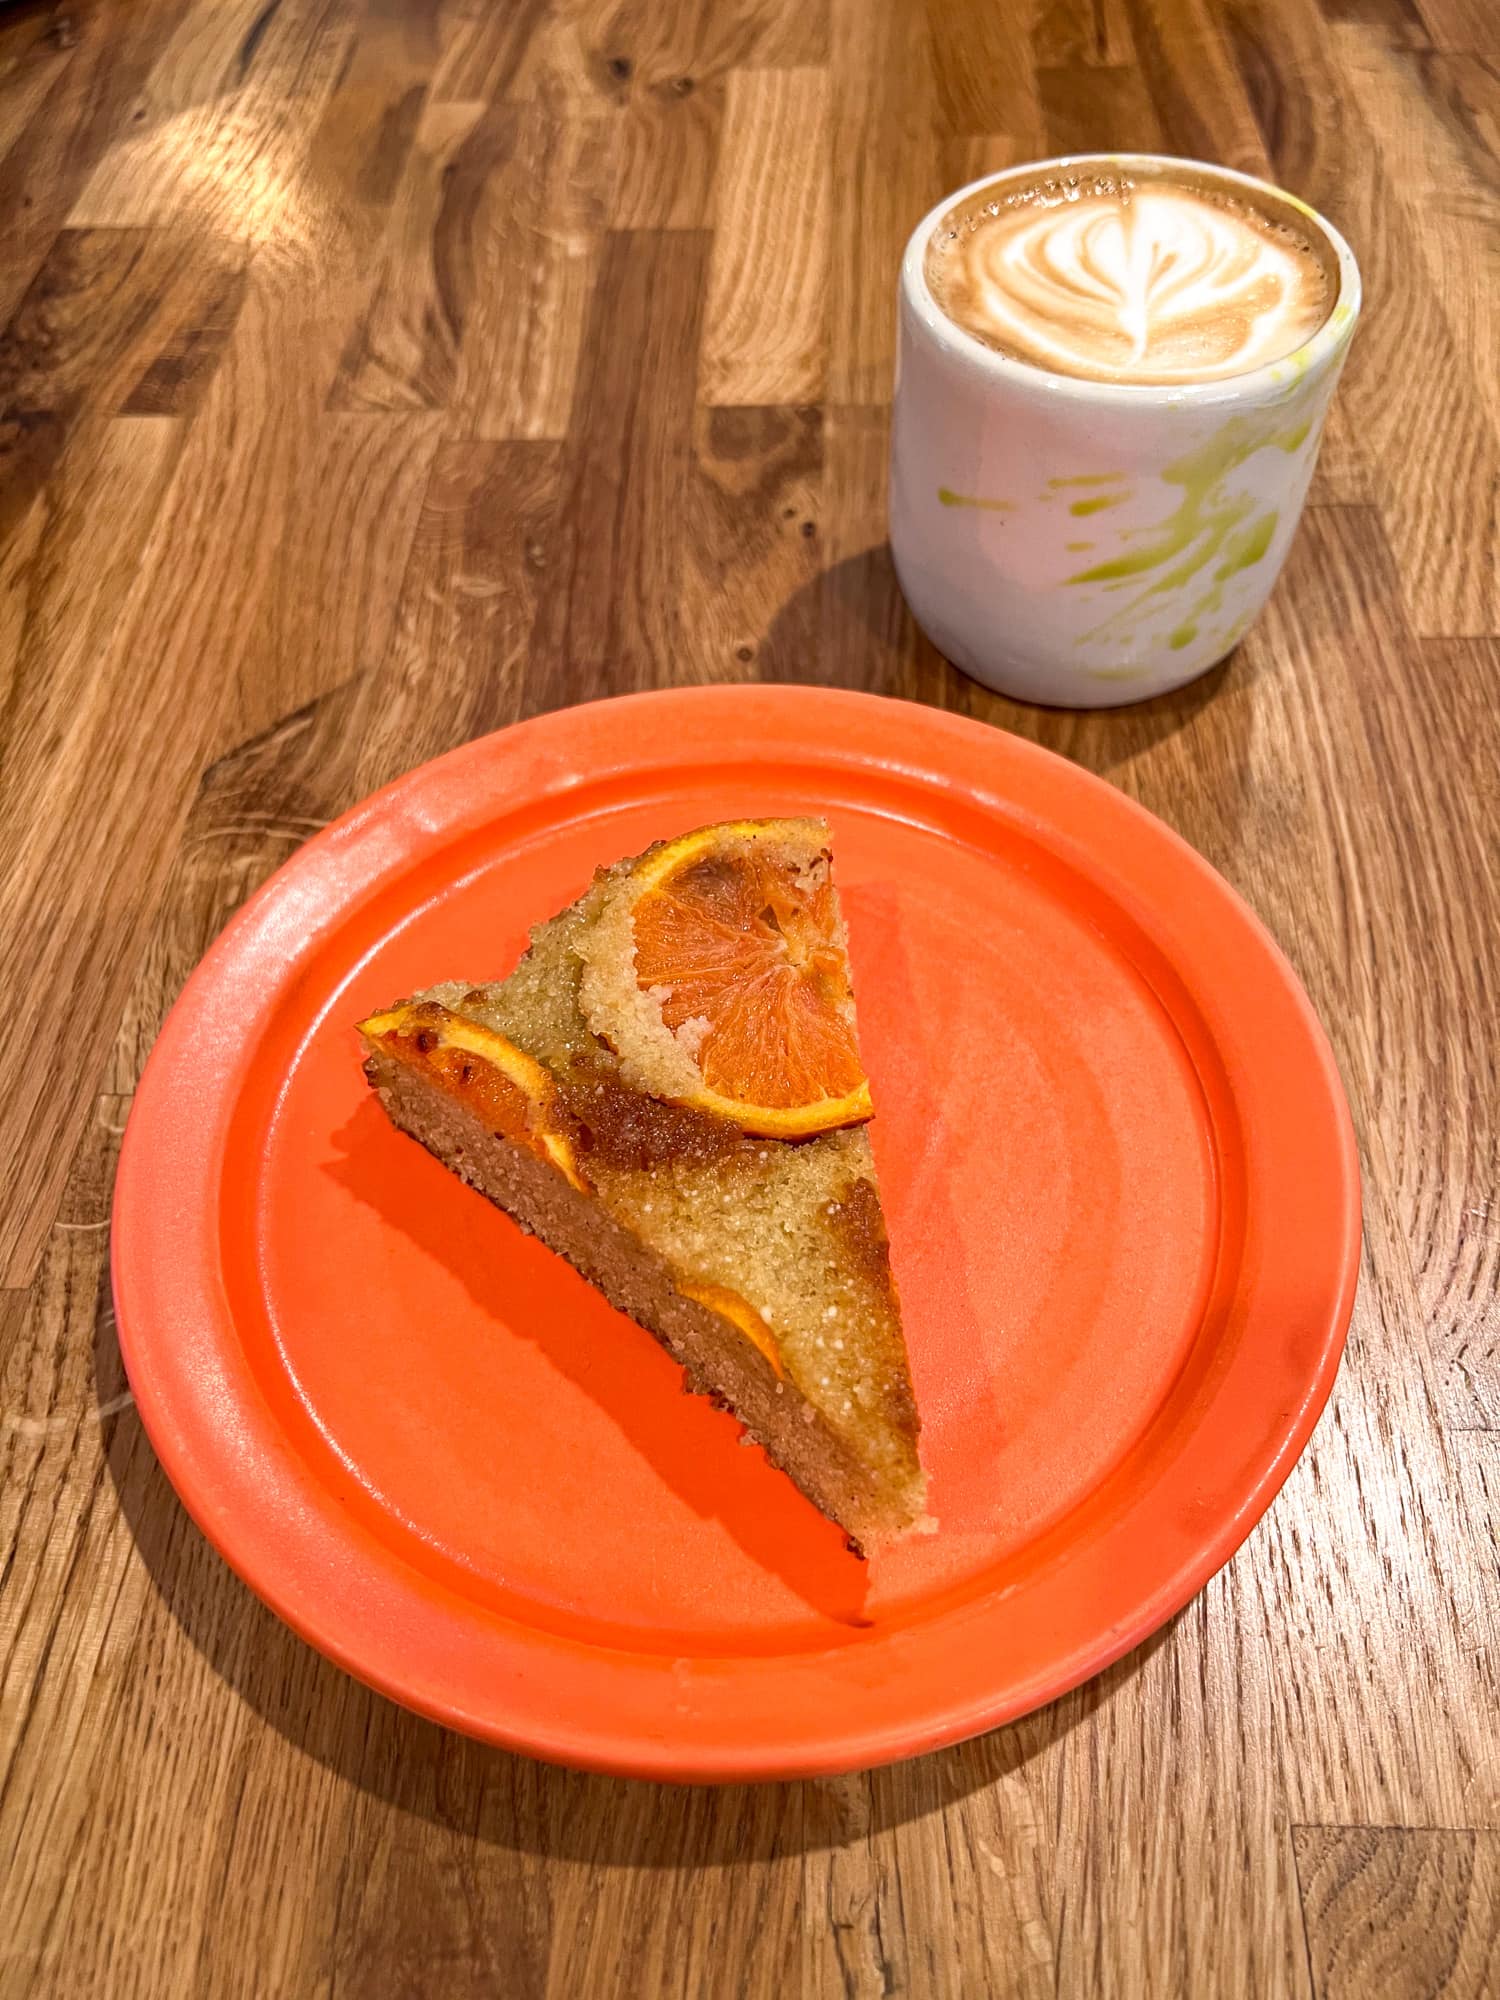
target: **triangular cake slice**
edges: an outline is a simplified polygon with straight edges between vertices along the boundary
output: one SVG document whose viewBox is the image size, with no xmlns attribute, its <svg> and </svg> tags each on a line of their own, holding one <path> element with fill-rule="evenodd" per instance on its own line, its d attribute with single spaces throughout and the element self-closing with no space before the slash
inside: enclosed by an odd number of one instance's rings
<svg viewBox="0 0 1500 2000">
<path fill-rule="evenodd" d="M 914 1528 L 925 1515 L 919 1431 L 869 1136 L 870 1094 L 859 1057 L 841 914 L 832 880 L 828 830 L 822 820 L 766 820 L 703 828 L 601 872 L 576 904 L 536 929 L 520 966 L 499 984 L 440 984 L 361 1023 L 367 1075 L 393 1122 L 571 1263 L 681 1362 L 693 1388 L 727 1405 L 773 1460 L 860 1550 Z"/>
</svg>

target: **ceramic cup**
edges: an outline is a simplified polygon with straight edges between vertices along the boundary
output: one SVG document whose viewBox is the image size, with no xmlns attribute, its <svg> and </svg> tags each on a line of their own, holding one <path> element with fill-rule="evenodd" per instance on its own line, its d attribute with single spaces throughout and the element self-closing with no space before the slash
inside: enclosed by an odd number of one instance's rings
<svg viewBox="0 0 1500 2000">
<path fill-rule="evenodd" d="M 1122 384 L 1052 374 L 991 350 L 943 314 L 924 276 L 928 240 L 952 209 L 980 191 L 1047 174 L 1133 171 L 1185 165 L 1137 155 L 1090 155 L 1026 165 L 972 184 L 945 199 L 916 227 L 902 260 L 891 463 L 890 539 L 899 581 L 916 618 L 939 649 L 973 677 L 1017 699 L 1066 707 L 1113 707 L 1164 692 L 1206 671 L 1233 648 L 1263 606 L 1287 555 L 1311 477 L 1327 409 L 1361 306 L 1359 270 L 1343 237 L 1306 205 L 1245 175 L 1193 162 L 1190 170 L 1254 201 L 1257 191 L 1291 204 L 1332 250 L 1339 284 L 1330 316 L 1300 348 L 1243 376 L 1173 385 Z"/>
</svg>

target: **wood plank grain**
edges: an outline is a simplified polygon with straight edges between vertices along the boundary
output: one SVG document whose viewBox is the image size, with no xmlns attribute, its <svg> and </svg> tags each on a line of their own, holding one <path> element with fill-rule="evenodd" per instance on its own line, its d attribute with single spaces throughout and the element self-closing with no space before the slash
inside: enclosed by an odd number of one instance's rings
<svg viewBox="0 0 1500 2000">
<path fill-rule="evenodd" d="M 1419 16 L 1429 33 L 1433 46 L 1446 52 L 1460 52 L 1480 56 L 1493 53 L 1495 24 L 1492 11 L 1483 0 L 1412 0 Z"/>
<path fill-rule="evenodd" d="M 32 514 L 39 494 L 53 472 L 69 435 L 61 417 L 50 411 L 0 413 L 0 541 L 9 546 Z M 22 626 L 15 578 L 19 573 L 12 558 L 8 565 L 11 580 L 8 591 L 8 627 L 18 639 Z M 15 662 L 13 653 L 7 660 L 7 680 Z"/>
<path fill-rule="evenodd" d="M 709 1994 L 720 1983 L 726 1954 L 750 1994 L 794 1991 L 800 1940 L 797 1847 L 801 1816 L 798 1788 L 777 1786 L 695 1793 L 671 1816 L 654 1811 L 652 1794 L 610 1798 L 605 1804 L 614 1834 L 631 1865 L 609 1870 L 592 1868 L 579 1887 L 596 1899 L 597 1920 L 573 1933 L 557 1932 L 547 1991 L 558 2000 L 574 1992 L 597 1992 L 622 2000 L 635 1993 Z M 739 1856 L 711 1915 L 693 1886 L 692 1856 Z"/>
<path fill-rule="evenodd" d="M 815 643 L 806 647 L 804 609 L 794 598 L 773 630 L 769 649 L 773 658 L 787 664 L 803 660 L 795 678 L 833 686 L 864 686 L 873 692 L 893 694 L 917 688 L 921 698 L 941 705 L 962 679 L 920 632 L 900 592 L 886 539 L 885 487 L 889 458 L 888 410 L 878 407 L 832 407 L 825 412 L 823 428 L 823 567 L 816 586 Z"/>
<path fill-rule="evenodd" d="M 1367 34 L 1376 36 L 1396 46 L 1430 48 L 1430 38 L 1416 0 L 1319 0 L 1320 12 L 1331 25 L 1358 24 Z"/>
<path fill-rule="evenodd" d="M 97 1082 L 97 1050 L 118 1016 L 115 989 L 161 856 L 156 814 L 171 810 L 172 779 L 184 750 L 177 722 L 157 735 L 141 728 L 143 716 L 177 704 L 150 662 L 133 660 L 118 641 L 182 441 L 170 419 L 135 419 L 81 429 L 47 482 L 47 529 L 13 586 L 24 600 L 0 743 L 4 782 L 0 789 L 0 910 L 6 963 L 28 966 L 30 976 L 12 997 L 12 1031 L 31 1058 L 0 1073 L 0 1154 L 9 1162 L 9 1196 L 0 1225 L 0 1273 L 7 1285 L 30 1282 Z M 104 772 L 131 795 L 108 815 L 91 810 Z M 65 987 L 71 1004 L 61 1011 L 52 996 Z"/>
<path fill-rule="evenodd" d="M 118 407 L 127 416 L 186 416 L 191 415 L 212 377 L 237 321 L 247 281 L 247 267 L 236 254 L 219 259 L 195 287 L 191 305 L 168 330 Z"/>
<path fill-rule="evenodd" d="M 0 1573 L 7 1579 L 5 1620 L 0 1621 L 0 1801 L 12 1809 L 19 1795 L 24 1810 L 37 1789 L 52 1789 L 48 1804 L 56 1811 L 57 1794 L 48 1781 L 79 1752 L 80 1717 L 90 1683 L 99 1672 L 109 1619 L 104 1577 L 107 1510 L 92 1509 L 102 1460 L 101 1427 L 130 1400 L 121 1377 L 96 1382 L 93 1361 L 95 1317 L 107 1298 L 106 1263 L 109 1195 L 120 1124 L 117 1103 L 100 1100 L 86 1135 L 67 1198 L 48 1234 L 47 1252 L 32 1292 L 8 1292 L 0 1375 Z M 65 1865 L 66 1843 L 41 1843 L 10 1851 L 0 1891 L 8 1941 L 17 1936 L 22 1905 L 44 1902 Z M 90 1539 L 103 1616 L 81 1617 L 84 1606 L 66 1602 L 65 1579 Z M 32 1909 L 28 1974 L 36 1976 L 47 1948 L 40 1910 Z M 109 1565 L 115 1591 L 130 1553 L 128 1538 L 117 1537 Z M 61 1637 L 63 1654 L 81 1671 L 53 1674 L 45 1672 Z"/>
<path fill-rule="evenodd" d="M 828 53 L 828 0 L 737 0 L 732 7 L 702 0 L 575 0 L 548 10 L 537 26 L 509 93 L 517 98 L 555 87 L 581 103 L 628 106 L 634 98 L 661 91 L 702 88 L 726 78 L 730 70 L 789 69 L 825 64 Z"/>
<path fill-rule="evenodd" d="M 602 117 L 566 117 L 555 93 L 494 109 L 443 101 L 431 105 L 420 122 L 370 302 L 349 340 L 330 397 L 331 408 L 351 410 L 446 409 L 452 435 L 487 437 L 561 437 L 566 430 L 613 178 L 615 132 Z M 503 278 L 490 278 L 505 245 Z"/>
<path fill-rule="evenodd" d="M 607 69 L 616 81 L 655 83 L 685 74 L 700 79 L 734 70 L 795 69 L 826 63 L 828 52 L 828 0 L 740 0 L 728 8 L 709 0 L 676 0 L 664 5 L 652 0 L 587 0 L 578 10 L 581 36 L 593 67 Z"/>
<path fill-rule="evenodd" d="M 910 232 L 944 191 L 939 170 L 938 115 L 933 46 L 924 21 L 905 0 L 832 0 L 831 34 L 832 144 L 832 211 L 839 223 L 830 233 L 829 306 L 831 328 L 828 402 L 862 407 L 889 401 L 896 351 L 894 290 L 900 258 Z"/>
<path fill-rule="evenodd" d="M 733 8 L 716 5 L 713 0 L 700 0 L 699 46 L 702 63 L 713 70 L 795 69 L 829 62 L 830 0 L 753 0 L 739 0 Z M 670 18 L 669 8 L 652 6 L 648 12 L 658 20 Z"/>
<path fill-rule="evenodd" d="M 1478 134 L 1492 158 L 1500 161 L 1500 74 L 1492 63 L 1482 58 L 1465 56 L 1441 66 L 1444 77 L 1455 81 L 1464 106 L 1464 122 Z"/>
<path fill-rule="evenodd" d="M 484 0 L 459 0 L 458 4 L 438 10 L 431 16 L 438 30 L 439 47 L 433 65 L 431 92 L 434 102 L 494 103 L 514 93 L 535 41 L 550 11 L 547 0 L 521 0 L 521 4 L 502 8 L 486 4 Z"/>
<path fill-rule="evenodd" d="M 8 716 L 16 698 L 20 651 L 25 631 L 31 581 L 36 571 L 39 546 L 45 532 L 47 511 L 37 498 L 61 455 L 65 428 L 57 417 L 34 415 L 25 419 L 0 418 L 0 719 Z M 0 760 L 4 755 L 3 739 L 0 735 Z"/>
<path fill-rule="evenodd" d="M 1147 79 L 1168 152 L 1219 162 L 1251 174 L 1266 174 L 1267 158 L 1262 135 L 1220 26 L 1223 10 L 1190 0 L 1127 0 L 1136 62 Z"/>
<path fill-rule="evenodd" d="M 394 212 L 404 216 L 413 205 L 407 179 L 423 184 L 422 165 L 413 166 L 413 148 L 428 100 L 438 29 L 428 10 L 409 6 L 406 0 L 362 0 L 352 55 L 335 83 L 292 182 L 298 211 L 313 225 L 297 236 L 286 233 L 257 251 L 258 284 L 275 301 L 281 325 L 279 340 L 282 371 L 303 385 L 312 409 L 331 397 L 343 357 L 354 344 L 382 272 L 382 249 Z"/>
<path fill-rule="evenodd" d="M 1005 134 L 1017 139 L 1034 126 L 1036 107 L 1033 45 L 1030 34 L 1030 7 L 1008 0 L 981 8 L 961 10 L 930 0 L 927 11 L 938 128 L 946 136 L 970 134 Z"/>
<path fill-rule="evenodd" d="M 0 201 L 0 324 L 8 320 L 98 160 L 132 114 L 140 87 L 189 6 L 189 0 L 120 0 L 59 16 L 68 54 L 0 162 L 0 187 L 25 191 L 23 196 Z"/>
<path fill-rule="evenodd" d="M 1377 505 L 1379 486 L 1348 403 L 1336 394 L 1327 418 L 1308 498 L 1311 505 Z"/>
<path fill-rule="evenodd" d="M 1039 68 L 1035 85 L 1045 127 L 1045 148 L 1050 153 L 1065 154 L 1095 151 L 1160 152 L 1164 144 L 1156 110 L 1141 71 L 1129 66 L 1099 67 Z"/>
<path fill-rule="evenodd" d="M 1387 1065 L 1371 1080 L 1378 1111 L 1380 1162 L 1411 1254 L 1414 1285 L 1436 1364 L 1436 1392 L 1446 1426 L 1500 1431 L 1500 1231 L 1495 1166 L 1500 1153 L 1500 1077 L 1495 1039 L 1485 1028 L 1500 1009 L 1500 936 L 1487 915 L 1500 901 L 1500 734 L 1492 695 L 1500 680 L 1500 643 L 1427 641 L 1413 653 L 1385 652 L 1382 663 L 1402 684 L 1387 681 L 1370 720 L 1382 792 L 1398 828 L 1432 825 L 1458 786 L 1472 803 L 1445 839 L 1402 842 L 1403 888 L 1412 925 L 1428 937 L 1422 987 L 1408 996 L 1414 1016 L 1442 1024 L 1417 1076 Z M 1387 1049 L 1404 1029 L 1390 1022 L 1382 1041 Z"/>
<path fill-rule="evenodd" d="M 450 414 L 449 434 L 494 439 L 561 439 L 567 433 L 616 179 L 621 133 L 615 120 L 601 113 L 570 111 L 556 92 L 543 92 L 521 108 L 513 152 L 495 189 L 495 203 L 443 235 L 444 294 L 472 301 Z"/>
<path fill-rule="evenodd" d="M 195 559 L 182 579 L 189 617 L 212 629 L 173 636 L 202 646 L 213 675 L 198 721 L 205 758 L 263 729 L 381 657 L 441 420 L 425 413 L 403 414 L 378 427 L 357 415 L 324 414 L 317 354 L 323 325 L 320 294 L 305 308 L 302 285 L 317 286 L 321 271 L 254 261 L 236 330 L 192 429 L 172 497 L 176 511 L 162 526 L 163 547 L 190 530 Z"/>
<path fill-rule="evenodd" d="M 540 601 L 526 681 L 528 707 L 554 706 L 581 677 L 598 695 L 667 684 L 676 678 L 682 638 L 677 586 L 685 527 L 680 498 L 691 475 L 694 391 L 709 244 L 699 232 L 613 232 L 606 239 L 569 431 L 563 510 L 567 548 Z"/>
<path fill-rule="evenodd" d="M 1420 1368 L 1403 1361 L 1418 1321 L 1412 1288 L 1398 1277 L 1382 1283 L 1373 1260 L 1399 1258 L 1399 1243 L 1386 1217 L 1375 1217 L 1369 1232 L 1375 1248 L 1364 1270 L 1368 1297 L 1356 1317 L 1345 1371 L 1316 1450 L 1297 1470 L 1267 1528 L 1265 1614 L 1277 1740 L 1296 1747 L 1286 1766 L 1282 1793 L 1289 1818 L 1440 1827 L 1458 1822 L 1493 1828 L 1500 1813 L 1500 1786 L 1492 1735 L 1480 1719 L 1495 1698 L 1495 1671 L 1485 1634 L 1493 1625 L 1493 1604 L 1475 1621 L 1455 1599 L 1452 1581 L 1487 1556 L 1454 1502 L 1452 1453 L 1439 1434 Z M 1406 1720 L 1398 1732 L 1380 1723 L 1394 1700 Z M 1419 1651 L 1424 1665 L 1413 1674 L 1410 1657 Z"/>
<path fill-rule="evenodd" d="M 439 48 L 438 22 L 433 7 L 404 0 L 360 0 L 354 46 L 322 112 L 299 176 L 309 203 L 321 210 L 326 226 L 351 228 L 387 212 L 403 176 L 421 113 L 428 99 Z"/>
<path fill-rule="evenodd" d="M 1306 1996 L 1308 1989 L 1281 1775 L 1275 1759 L 1270 1664 L 1252 1564 L 1222 1572 L 1156 1643 L 1067 1703 L 1088 1724 L 1067 1736 L 1060 1779 L 1059 1831 L 1071 1865 L 1056 1873 L 1061 1994 L 1114 1988 L 1127 1993 Z M 1203 1846 L 1198 1828 L 1233 1820 L 1234 1839 Z"/>
<path fill-rule="evenodd" d="M 335 810 L 438 752 L 525 715 L 534 663 L 527 655 L 541 601 L 552 597 L 565 567 L 567 540 L 558 511 L 565 466 L 560 448 L 549 444 L 449 443 L 438 454 L 398 599 L 388 653 L 380 668 L 357 684 L 347 715 L 327 719 L 354 748 L 354 762 L 338 770 L 340 791 L 329 807 Z"/>
<path fill-rule="evenodd" d="M 1482 126 L 1480 105 L 1468 85 L 1482 67 L 1474 58 L 1413 54 L 1346 32 L 1338 43 L 1339 67 L 1376 140 L 1391 192 L 1407 220 L 1407 239 L 1420 254 L 1432 294 L 1439 304 L 1494 432 L 1500 424 L 1500 329 L 1491 303 L 1500 289 L 1500 156 Z"/>
<path fill-rule="evenodd" d="M 396 582 L 404 571 L 441 432 L 441 419 L 419 415 L 377 424 L 357 416 L 327 416 L 307 434 L 277 504 L 280 539 L 267 565 L 255 606 L 249 606 L 223 661 L 226 700 L 209 749 L 216 752 L 268 727 L 382 659 L 394 624 Z"/>
<path fill-rule="evenodd" d="M 1500 446 L 1491 418 L 1429 278 L 1416 235 L 1353 93 L 1342 82 L 1326 30 L 1311 0 L 1233 0 L 1227 15 L 1239 57 L 1248 72 L 1279 180 L 1325 210 L 1354 246 L 1362 268 L 1366 304 L 1339 392 L 1367 459 L 1415 628 L 1423 636 L 1481 636 L 1500 631 L 1500 566 Z M 1387 392 L 1396 378 L 1406 385 L 1400 397 Z M 1421 368 L 1408 366 L 1413 354 L 1424 356 Z"/>
<path fill-rule="evenodd" d="M 101 159 L 68 214 L 74 227 L 180 226 L 236 238 L 296 245 L 317 231 L 319 217 L 299 199 L 298 172 L 349 56 L 353 31 L 347 8 L 336 0 L 284 0 L 270 8 L 261 0 L 229 0 L 225 6 L 191 9 L 151 70 L 142 105 Z"/>
<path fill-rule="evenodd" d="M 138 229 L 87 230 L 63 229 L 0 339 L 0 409 L 59 413 L 128 408 L 134 414 L 180 414 L 211 375 L 242 303 L 246 246 L 221 239 Z"/>
<path fill-rule="evenodd" d="M 716 224 L 701 345 L 699 396 L 708 404 L 790 403 L 821 395 L 827 375 L 828 331 L 825 273 L 828 255 L 829 205 L 828 145 L 829 97 L 825 72 L 808 70 L 738 72 L 730 82 L 716 189 Z"/>
<path fill-rule="evenodd" d="M 493 184 L 514 155 L 521 113 L 511 106 L 489 112 L 481 102 L 443 102 L 429 104 L 418 125 L 389 224 L 378 276 L 368 304 L 346 346 L 329 399 L 330 408 L 344 410 L 436 410 L 446 408 L 456 385 L 468 294 L 457 296 L 444 285 L 451 272 L 440 252 L 477 225 Z"/>
<path fill-rule="evenodd" d="M 49 818 L 53 788 L 67 757 L 67 731 L 87 705 L 98 661 L 134 579 L 140 548 L 149 531 L 181 438 L 174 427 L 160 420 L 121 425 L 93 424 L 80 434 L 36 491 L 46 502 L 46 548 L 36 547 L 10 572 L 10 594 L 15 607 L 14 650 L 0 742 L 0 765 L 10 834 Z M 14 547 L 22 552 L 25 540 L 18 535 Z"/>
<path fill-rule="evenodd" d="M 1083 65 L 1111 68 L 1129 65 L 1135 52 L 1126 0 L 1089 0 L 1087 5 L 1078 5 L 1075 0 L 1042 0 L 1035 10 L 1031 33 L 1032 52 L 1039 67 L 1075 67 Z"/>
<path fill-rule="evenodd" d="M 0 174 L 6 154 L 29 124 L 71 58 L 76 45 L 76 33 L 69 20 L 41 7 L 10 9 L 0 20 Z"/>
<path fill-rule="evenodd" d="M 1370 1138 L 1409 1259 L 1435 1396 L 1449 1423 L 1495 1426 L 1500 1409 L 1494 1316 L 1500 1273 L 1488 1211 L 1500 1134 L 1495 1045 L 1486 1028 L 1500 992 L 1500 945 L 1484 913 L 1499 899 L 1500 739 L 1491 698 L 1500 655 L 1493 642 L 1409 642 L 1390 555 L 1368 511 L 1341 510 L 1312 516 L 1295 556 L 1301 570 L 1317 570 L 1318 584 L 1304 599 L 1321 607 L 1295 637 L 1286 628 L 1296 617 L 1291 592 L 1275 600 L 1270 615 L 1281 646 L 1319 676 L 1329 710 L 1329 765 L 1362 759 L 1361 793 L 1373 802 L 1351 842 L 1340 902 L 1361 896 L 1349 914 L 1352 990 L 1345 988 L 1346 1017 L 1362 1031 L 1346 1058 L 1359 1067 Z M 1425 940 L 1421 976 L 1390 977 L 1368 911 Z M 1413 830 L 1445 821 L 1449 830 L 1441 840 L 1413 838 Z M 1466 813 L 1447 813 L 1455 792 L 1469 804 Z"/>
<path fill-rule="evenodd" d="M 1002 172 L 1025 161 L 1029 150 L 1023 142 L 1004 134 L 970 135 L 945 136 L 937 148 L 937 186 L 945 192 L 954 191 L 972 181 Z"/>
<path fill-rule="evenodd" d="M 1454 1571 L 1453 1590 L 1459 1617 L 1465 1628 L 1481 1635 L 1492 1630 L 1495 1622 L 1495 1564 L 1493 1558 L 1500 1549 L 1500 1439 L 1494 1429 L 1451 1429 L 1448 1434 L 1449 1456 L 1455 1472 L 1455 1491 L 1476 1560 Z M 1492 1828 L 1497 1814 L 1490 1817 Z"/>
<path fill-rule="evenodd" d="M 824 1781 L 807 1787 L 806 1911 L 801 1990 L 817 1994 L 871 1996 L 897 1993 L 929 2000 L 962 2000 L 969 1991 L 1028 2000 L 1071 1990 L 1059 1954 L 1056 1879 L 1058 1737 L 1065 1723 L 1057 1711 L 936 1757 L 880 1771 Z M 938 1822 L 945 1828 L 940 1852 L 927 1831 Z"/>
<path fill-rule="evenodd" d="M 681 588 L 684 647 L 680 670 L 683 680 L 797 679 L 804 675 L 817 644 L 816 581 L 820 567 L 819 518 L 821 511 L 822 422 L 817 408 L 700 409 L 694 428 L 694 473 L 688 505 L 689 526 Z"/>
<path fill-rule="evenodd" d="M 1366 1206 L 1365 1282 L 1328 1420 L 1270 1519 L 1280 1617 L 1269 1625 L 1280 1736 L 1301 1746 L 1284 1779 L 1295 1823 L 1493 1825 L 1500 1810 L 1500 1756 L 1478 1718 L 1496 1699 L 1494 1658 L 1455 1604 L 1447 1579 L 1466 1567 L 1470 1542 L 1452 1499 L 1452 1470 L 1438 1402 L 1445 1365 L 1415 1267 L 1413 1186 L 1387 1171 L 1383 1149 L 1411 1119 L 1430 1133 L 1452 1117 L 1458 1158 L 1466 1151 L 1465 1121 L 1489 1116 L 1466 1084 L 1455 1103 L 1421 1051 L 1435 1002 L 1445 1037 L 1462 1035 L 1460 1015 L 1478 1001 L 1473 966 L 1464 956 L 1393 966 L 1387 939 L 1430 934 L 1429 860 L 1400 801 L 1387 793 L 1396 700 L 1370 696 L 1411 657 L 1394 574 L 1373 513 L 1333 508 L 1310 515 L 1255 642 L 1263 658 L 1253 762 L 1235 835 L 1236 868 L 1253 866 L 1258 906 L 1290 951 L 1331 1032 L 1371 1164 Z M 1390 1733 L 1374 1718 L 1395 1705 L 1411 1726 Z M 1408 1652 L 1419 1633 L 1428 1666 L 1413 1676 Z M 1336 1603 L 1359 1604 L 1359 1618 L 1329 1618 Z M 1434 1253 L 1440 1268 L 1453 1252 L 1451 1236 Z M 1403 1146 L 1408 1176 L 1423 1173 Z"/>
<path fill-rule="evenodd" d="M 714 222 L 715 184 L 727 86 L 720 77 L 704 83 L 684 75 L 632 89 L 623 111 L 617 184 L 611 206 L 611 225 L 619 229 L 711 228 Z"/>
<path fill-rule="evenodd" d="M 1316 2000 L 1346 2000 L 1378 1992 L 1413 2000 L 1477 2000 L 1500 1982 L 1500 1837 L 1462 1832 L 1356 1827 L 1299 1827 L 1294 1836 Z"/>
</svg>

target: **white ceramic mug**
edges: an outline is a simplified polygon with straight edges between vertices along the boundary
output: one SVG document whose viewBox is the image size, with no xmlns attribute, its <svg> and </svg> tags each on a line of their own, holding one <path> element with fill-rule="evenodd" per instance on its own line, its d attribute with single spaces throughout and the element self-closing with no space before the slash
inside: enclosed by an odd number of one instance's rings
<svg viewBox="0 0 1500 2000">
<path fill-rule="evenodd" d="M 1068 707 L 1106 707 L 1137 701 L 1187 682 L 1227 655 L 1259 612 L 1282 566 L 1304 503 L 1330 398 L 1352 336 L 1360 304 L 1360 275 L 1347 243 L 1321 216 L 1281 191 L 1227 169 L 1134 155 L 1093 155 L 1025 165 L 961 189 L 930 211 L 909 240 L 901 268 L 897 375 L 892 431 L 890 538 L 897 574 L 914 615 L 938 648 L 973 677 L 1017 699 Z M 1176 164 L 1243 194 L 1267 193 L 1294 206 L 1334 254 L 1339 290 L 1328 318 L 1301 347 L 1244 375 L 1186 384 L 1142 385 L 1057 375 L 997 353 L 947 318 L 930 293 L 925 270 L 928 239 L 955 207 L 980 191 L 1037 176 L 1160 169 Z"/>
</svg>

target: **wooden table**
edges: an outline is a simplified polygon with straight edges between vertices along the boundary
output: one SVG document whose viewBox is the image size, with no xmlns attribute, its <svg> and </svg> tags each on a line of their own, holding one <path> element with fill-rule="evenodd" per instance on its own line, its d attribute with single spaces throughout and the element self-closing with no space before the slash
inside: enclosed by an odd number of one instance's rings
<svg viewBox="0 0 1500 2000">
<path fill-rule="evenodd" d="M 146 1996 L 1168 1995 L 1471 1996 L 1500 1991 L 1496 1533 L 1500 1510 L 1500 860 L 1500 80 L 1494 0 L 931 0 L 270 0 L 81 0 L 0 14 L 0 953 L 7 1015 L 0 1071 L 0 1988 L 7 1994 Z M 810 679 L 915 697 L 1036 738 L 1107 777 L 1177 826 L 1259 909 L 1298 965 L 1337 1043 L 1367 1168 L 1366 1269 L 1343 1375 L 1311 1449 L 1245 1550 L 1163 1634 L 1102 1678 L 1018 1726 L 930 1759 L 833 1783 L 691 1792 L 570 1775 L 476 1746 L 384 1703 L 305 1649 L 210 1554 L 157 1469 L 121 1377 L 105 1271 L 110 1173 L 133 1086 L 167 1005 L 228 914 L 302 839 L 374 786 L 449 745 L 547 706 L 674 681 Z M 906 231 L 942 190 L 1018 158 L 1090 146 L 1169 148 L 1272 174 L 1328 210 L 1362 257 L 1369 303 L 1288 576 L 1232 662 L 1181 694 L 1111 715 L 1040 714 L 991 698 L 950 669 L 914 629 L 895 586 L 882 524 L 895 264 Z"/>
</svg>

